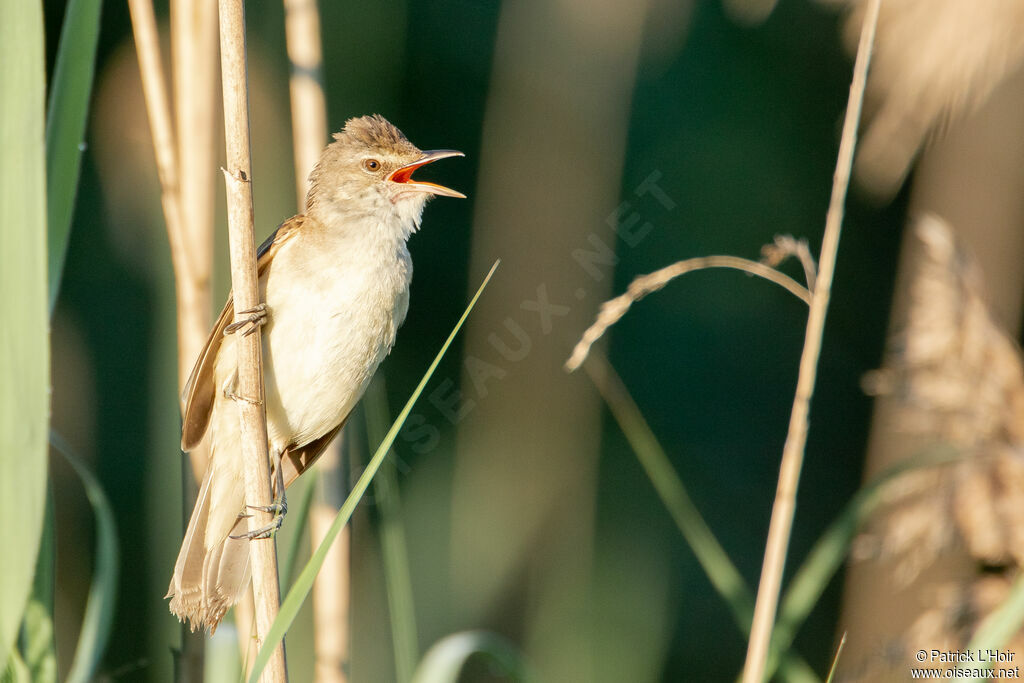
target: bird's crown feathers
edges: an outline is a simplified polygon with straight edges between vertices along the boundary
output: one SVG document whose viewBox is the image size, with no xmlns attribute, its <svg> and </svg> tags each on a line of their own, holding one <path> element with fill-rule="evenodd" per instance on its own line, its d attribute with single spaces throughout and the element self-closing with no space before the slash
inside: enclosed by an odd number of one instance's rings
<svg viewBox="0 0 1024 683">
<path fill-rule="evenodd" d="M 397 149 L 404 151 L 411 149 L 416 149 L 400 130 L 379 114 L 373 114 L 349 119 L 342 131 L 334 134 L 334 139 L 340 142 L 349 142 L 358 143 L 372 148 Z"/>
</svg>

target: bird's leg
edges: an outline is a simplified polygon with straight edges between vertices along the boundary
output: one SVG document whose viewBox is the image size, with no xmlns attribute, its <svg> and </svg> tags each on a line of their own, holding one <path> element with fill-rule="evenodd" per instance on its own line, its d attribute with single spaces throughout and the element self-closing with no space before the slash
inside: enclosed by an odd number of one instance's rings
<svg viewBox="0 0 1024 683">
<path fill-rule="evenodd" d="M 230 537 L 234 539 L 243 539 L 256 540 L 270 538 L 280 529 L 288 509 L 282 467 L 283 452 L 275 449 L 274 454 L 274 463 L 276 479 L 275 486 L 275 497 L 271 504 L 264 506 L 246 505 L 248 509 L 262 511 L 275 514 L 273 520 L 267 525 L 240 535 Z"/>
<path fill-rule="evenodd" d="M 243 311 L 238 312 L 238 316 L 248 316 L 226 326 L 224 330 L 225 335 L 232 334 L 244 328 L 243 336 L 248 336 L 255 332 L 258 328 L 266 324 L 268 318 L 267 307 L 266 303 L 261 303 L 254 307 Z"/>
</svg>

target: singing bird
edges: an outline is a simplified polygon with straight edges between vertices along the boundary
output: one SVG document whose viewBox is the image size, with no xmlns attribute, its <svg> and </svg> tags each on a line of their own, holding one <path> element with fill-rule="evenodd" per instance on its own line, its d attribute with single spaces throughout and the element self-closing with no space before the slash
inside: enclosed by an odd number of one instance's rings
<svg viewBox="0 0 1024 683">
<path fill-rule="evenodd" d="M 239 451 L 240 435 L 239 415 L 233 392 L 237 379 L 235 338 L 264 324 L 262 340 L 268 443 L 277 484 L 275 496 L 283 499 L 283 489 L 309 467 L 343 425 L 384 357 L 389 353 L 408 310 L 412 264 L 406 242 L 419 227 L 425 203 L 435 195 L 465 198 L 455 190 L 411 178 L 415 169 L 440 159 L 464 154 L 453 150 L 421 151 L 382 116 L 352 118 L 324 150 L 312 174 L 304 213 L 284 221 L 257 251 L 261 307 L 232 325 L 233 303 L 230 295 L 195 365 L 184 392 L 182 451 L 193 450 L 208 431 L 211 457 L 174 569 L 167 597 L 170 611 L 192 627 L 214 631 L 228 608 L 235 604 L 249 584 L 249 544 L 254 536 L 247 533 L 243 462 Z"/>
</svg>

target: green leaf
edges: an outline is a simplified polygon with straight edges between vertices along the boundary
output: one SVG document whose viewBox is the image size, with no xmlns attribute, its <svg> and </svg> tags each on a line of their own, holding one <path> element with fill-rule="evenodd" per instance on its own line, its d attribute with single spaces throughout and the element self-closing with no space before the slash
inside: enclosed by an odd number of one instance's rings
<svg viewBox="0 0 1024 683">
<path fill-rule="evenodd" d="M 456 683 L 465 664 L 472 656 L 482 656 L 487 658 L 498 674 L 515 681 L 529 681 L 533 680 L 519 651 L 507 640 L 496 634 L 484 631 L 467 631 L 449 635 L 439 641 L 428 650 L 412 678 L 412 683 Z"/>
<path fill-rule="evenodd" d="M 24 615 L 21 632 L 21 651 L 24 655 L 24 663 L 30 672 L 31 680 L 37 683 L 54 683 L 57 679 L 57 664 L 53 615 L 54 607 L 55 567 L 55 539 L 53 499 L 52 490 L 48 490 L 46 504 L 44 523 L 32 592 Z"/>
<path fill-rule="evenodd" d="M 47 205 L 49 220 L 48 269 L 49 311 L 53 310 L 59 290 L 75 202 L 90 95 L 93 83 L 95 58 L 100 26 L 102 0 L 69 0 L 59 41 L 51 88 L 46 127 Z"/>
<path fill-rule="evenodd" d="M 3 579 L 0 583 L 0 657 L 6 660 L 17 637 L 32 585 L 44 519 L 47 473 L 47 433 L 49 402 L 49 352 L 46 262 L 46 191 L 44 135 L 45 63 L 42 3 L 30 1 L 0 1 L 0 160 L 0 302 L 0 439 L 0 496 L 5 510 L 16 511 L 16 521 L 3 525 Z"/>
<path fill-rule="evenodd" d="M 375 499 L 380 516 L 379 528 L 383 566 L 394 652 L 396 677 L 399 683 L 408 683 L 419 658 L 419 651 L 412 585 L 404 527 L 401 518 L 401 504 L 396 469 L 393 463 L 386 463 L 375 480 Z M 383 379 L 372 382 L 363 401 L 368 437 L 372 443 L 383 441 L 390 418 Z"/>
<path fill-rule="evenodd" d="M 283 602 L 278 615 L 265 638 L 257 656 L 249 679 L 250 683 L 257 682 L 273 651 L 283 639 L 312 588 L 316 576 L 323 564 L 332 543 L 348 521 L 382 463 L 414 405 L 487 285 L 501 261 L 497 261 L 492 267 L 428 369 L 345 501 L 319 547 L 315 551 Z"/>
<path fill-rule="evenodd" d="M 112 508 L 98 481 L 85 465 L 71 453 L 69 447 L 57 433 L 51 431 L 51 441 L 56 449 L 62 454 L 80 477 L 87 497 L 93 509 L 96 523 L 96 550 L 93 574 L 79 638 L 67 679 L 67 683 L 86 683 L 92 680 L 105 651 L 114 620 L 116 603 L 119 560 L 119 550 L 116 523 Z"/>
</svg>

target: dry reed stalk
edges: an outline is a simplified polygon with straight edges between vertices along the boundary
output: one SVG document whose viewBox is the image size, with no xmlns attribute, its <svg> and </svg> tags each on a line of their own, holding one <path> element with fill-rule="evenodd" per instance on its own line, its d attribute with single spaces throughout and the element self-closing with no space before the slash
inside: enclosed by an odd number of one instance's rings
<svg viewBox="0 0 1024 683">
<path fill-rule="evenodd" d="M 229 240 L 232 283 L 236 321 L 242 318 L 239 312 L 254 308 L 260 303 L 256 267 L 249 130 L 244 11 L 242 0 L 219 0 L 221 63 L 226 145 L 226 167 L 224 171 L 227 195 Z M 261 359 L 261 335 L 258 328 L 254 334 L 238 335 L 238 379 L 236 404 L 240 414 L 246 493 L 246 501 L 249 506 L 268 506 L 271 501 L 271 493 Z M 275 540 L 272 536 L 268 539 L 250 542 L 250 558 L 256 614 L 257 641 L 260 646 L 277 615 L 280 602 Z M 283 640 L 275 650 L 260 680 L 276 683 L 287 680 Z M 269 512 L 254 510 L 249 519 L 250 531 L 268 525 L 273 519 Z"/>
<path fill-rule="evenodd" d="M 179 338 L 178 355 L 179 389 L 183 389 L 195 360 L 204 346 L 212 320 L 212 299 L 211 284 L 213 263 L 214 185 L 215 160 L 213 154 L 216 106 L 215 85 L 217 46 L 217 17 L 215 5 L 203 0 L 172 0 L 170 4 L 172 77 L 176 130 L 187 134 L 178 134 L 177 158 L 180 170 L 179 197 L 183 236 L 191 266 L 187 275 L 176 278 L 187 295 L 177 300 Z M 188 463 L 182 463 L 182 485 L 183 511 L 187 514 L 192 508 L 209 459 L 208 444 L 204 442 L 189 453 Z M 184 681 L 202 681 L 205 661 L 205 639 L 193 634 L 182 624 L 182 646 L 179 673 Z"/>
<path fill-rule="evenodd" d="M 144 96 L 153 142 L 158 175 L 161 187 L 161 202 L 167 230 L 174 272 L 177 303 L 178 343 L 179 353 L 190 346 L 192 332 L 198 325 L 204 342 L 209 325 L 201 322 L 200 308 L 209 316 L 209 303 L 202 307 L 201 288 L 197 288 L 196 265 L 190 250 L 181 204 L 179 180 L 179 171 L 173 127 L 162 63 L 156 21 L 151 0 L 129 0 L 129 8 L 139 64 Z M 198 351 L 183 363 L 179 354 L 179 389 L 183 389 L 191 368 L 191 363 Z M 205 462 L 198 472 L 200 477 L 205 468 Z"/>
<path fill-rule="evenodd" d="M 743 676 L 743 683 L 761 683 L 777 610 L 778 599 L 792 527 L 797 492 L 807 438 L 810 401 L 814 388 L 832 282 L 835 269 L 846 195 L 848 188 L 867 76 L 881 0 L 870 0 L 863 24 L 844 123 L 819 261 L 819 270 L 811 300 L 804 345 L 800 361 L 797 385 L 787 436 L 783 451 L 776 497 L 774 501 Z"/>
<path fill-rule="evenodd" d="M 635 279 L 623 294 L 602 304 L 596 320 L 584 333 L 564 366 L 566 370 L 571 372 L 577 369 L 587 357 L 591 347 L 609 328 L 621 319 L 633 304 L 649 294 L 661 289 L 673 279 L 687 273 L 710 268 L 728 268 L 741 270 L 766 279 L 777 284 L 807 303 L 811 303 L 811 295 L 808 290 L 786 275 L 765 264 L 733 256 L 723 255 L 715 255 L 684 260 Z"/>
<path fill-rule="evenodd" d="M 161 187 L 161 199 L 170 245 L 172 261 L 176 275 L 188 273 L 189 262 L 184 239 L 183 223 L 180 210 L 178 171 L 170 109 L 163 72 L 156 21 L 151 0 L 129 0 L 128 4 L 139 63 L 144 96 L 152 135 L 158 175 Z"/>
<path fill-rule="evenodd" d="M 234 607 L 234 618 L 239 647 L 240 660 L 244 669 L 244 681 L 249 679 L 258 652 L 255 634 L 255 606 L 251 586 L 241 597 Z"/>
<path fill-rule="evenodd" d="M 287 52 L 291 66 L 290 93 L 296 176 L 297 202 L 300 212 L 304 211 L 305 199 L 308 188 L 308 176 L 315 164 L 324 146 L 327 132 L 326 107 L 322 75 L 322 56 L 319 11 L 316 0 L 284 0 L 286 40 Z"/>
<path fill-rule="evenodd" d="M 182 237 L 190 267 L 176 277 L 183 295 L 178 298 L 178 339 L 179 385 L 182 390 L 196 359 L 204 346 L 212 321 L 212 302 L 211 285 L 213 264 L 214 184 L 215 87 L 217 39 L 217 18 L 215 5 L 199 0 L 171 0 L 172 73 L 177 131 L 188 131 L 178 137 L 177 156 L 180 172 L 179 195 Z M 208 451 L 205 443 L 189 454 L 196 481 L 201 481 L 208 459 Z"/>
<path fill-rule="evenodd" d="M 327 134 L 326 102 L 323 88 L 320 19 L 316 0 L 284 0 L 286 43 L 291 68 L 290 93 L 298 212 L 303 212 L 308 185 L 308 177 L 322 150 Z M 313 593 L 314 647 L 315 657 L 314 680 L 320 683 L 342 683 L 348 680 L 345 669 L 348 659 L 350 584 L 349 560 L 351 535 L 346 528 L 336 539 L 314 583 Z M 317 500 L 310 513 L 310 541 L 314 550 L 320 545 L 346 494 L 339 435 L 321 457 L 318 466 L 323 474 Z"/>
<path fill-rule="evenodd" d="M 210 275 L 212 267 L 212 201 L 204 224 L 199 196 L 204 192 L 212 198 L 212 172 L 203 174 L 195 169 L 209 154 L 209 140 L 204 141 L 203 130 L 213 131 L 212 109 L 207 117 L 202 114 L 212 101 L 212 91 L 201 97 L 194 96 L 199 84 L 192 79 L 205 71 L 197 66 L 213 59 L 213 50 L 199 51 L 213 42 L 217 16 L 207 11 L 205 24 L 193 20 L 194 0 L 178 0 L 172 4 L 172 33 L 178 128 L 190 131 L 190 135 L 182 137 L 180 148 L 176 148 L 166 84 L 164 79 L 157 27 L 151 0 L 130 0 L 129 6 L 161 189 L 161 198 L 175 276 L 178 355 L 178 386 L 180 394 L 186 383 L 194 360 L 204 344 L 211 321 Z M 183 680 L 201 680 L 203 665 L 203 641 L 184 632 L 180 671 Z M 204 445 L 191 452 L 187 474 L 183 462 L 183 482 L 184 510 L 190 510 L 195 496 L 195 481 L 201 480 L 207 464 L 208 454 Z M 209 33 L 208 41 L 196 41 L 192 31 L 204 29 Z M 184 185 L 179 185 L 179 163 L 186 164 Z M 205 163 L 212 168 L 212 158 L 206 158 Z"/>
<path fill-rule="evenodd" d="M 319 683 L 346 683 L 349 679 L 347 672 L 350 655 L 349 631 L 351 529 L 347 525 L 338 535 L 327 554 L 323 566 L 314 583 L 313 615 L 314 629 L 314 682 Z M 310 512 L 309 528 L 311 540 L 319 546 L 336 516 L 340 504 L 331 491 L 325 500 L 315 503 Z M 321 483 L 325 488 L 330 485 L 330 478 L 321 468 Z M 332 487 L 333 492 L 344 498 L 343 485 Z M 336 466 L 333 478 L 341 478 L 342 467 Z"/>
<path fill-rule="evenodd" d="M 179 132 L 177 150 L 180 183 L 179 196 L 183 235 L 191 265 L 188 276 L 177 277 L 188 294 L 177 301 L 179 338 L 178 356 L 179 388 L 183 389 L 195 360 L 204 346 L 212 321 L 212 291 L 214 203 L 214 143 L 216 104 L 217 13 L 215 5 L 204 0 L 172 0 L 170 4 L 172 76 L 176 128 Z M 193 508 L 198 489 L 209 460 L 209 445 L 204 441 L 190 452 L 188 464 L 183 463 L 182 478 L 183 509 L 187 515 Z M 184 681 L 199 681 L 203 679 L 205 641 L 203 637 L 193 634 L 182 624 L 182 652 L 179 670 Z"/>
</svg>

